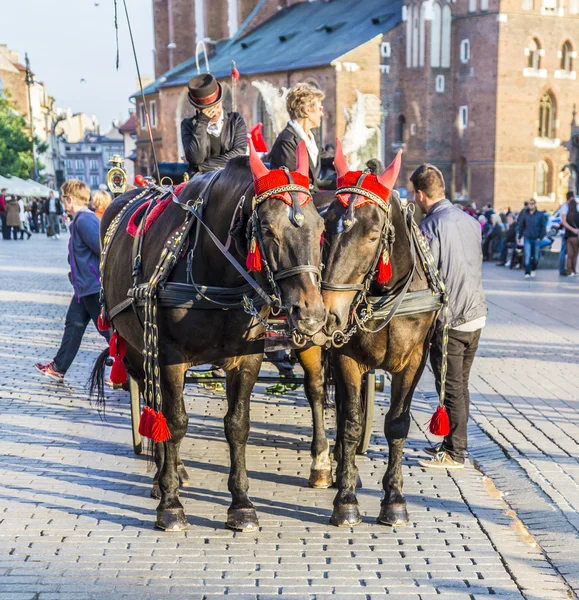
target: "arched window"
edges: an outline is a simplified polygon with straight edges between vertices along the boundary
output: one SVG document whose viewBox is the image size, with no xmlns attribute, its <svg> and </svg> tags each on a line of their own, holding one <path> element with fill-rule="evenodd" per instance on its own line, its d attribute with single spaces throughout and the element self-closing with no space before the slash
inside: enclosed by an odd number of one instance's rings
<svg viewBox="0 0 579 600">
<path fill-rule="evenodd" d="M 537 38 L 533 38 L 529 44 L 527 51 L 528 60 L 527 63 L 528 68 L 537 70 L 541 68 L 541 46 L 539 41 Z"/>
<path fill-rule="evenodd" d="M 446 3 L 442 9 L 442 22 L 441 45 L 441 68 L 450 68 L 451 52 L 451 29 L 452 13 L 449 5 Z"/>
<path fill-rule="evenodd" d="M 467 199 L 469 195 L 469 190 L 468 163 L 465 157 L 461 157 L 459 163 L 459 175 L 460 179 L 459 181 L 460 197 L 463 199 Z"/>
<path fill-rule="evenodd" d="M 549 188 L 550 176 L 551 178 L 549 163 L 545 160 L 538 162 L 537 173 L 536 192 L 537 196 L 547 196 L 549 193 Z"/>
<path fill-rule="evenodd" d="M 262 129 L 264 139 L 269 149 L 270 149 L 274 141 L 273 136 L 273 129 L 271 119 L 267 111 L 265 103 L 260 93 L 258 93 L 256 99 L 254 124 L 261 122 L 263 126 Z"/>
<path fill-rule="evenodd" d="M 555 102 L 553 96 L 549 91 L 543 95 L 540 102 L 539 121 L 539 127 L 538 136 L 544 138 L 555 138 L 556 112 Z"/>
<path fill-rule="evenodd" d="M 431 45 L 430 49 L 431 59 L 431 67 L 436 68 L 440 67 L 440 58 L 441 36 L 442 12 L 441 7 L 438 3 L 434 3 L 431 25 Z"/>
<path fill-rule="evenodd" d="M 427 6 L 426 2 L 423 2 L 420 9 L 419 37 L 419 66 L 423 67 L 425 63 L 425 46 L 426 42 L 425 31 L 426 14 Z"/>
<path fill-rule="evenodd" d="M 412 65 L 412 44 L 413 22 L 413 14 L 414 8 L 411 4 L 407 9 L 406 34 L 406 65 L 409 69 Z"/>
<path fill-rule="evenodd" d="M 418 6 L 415 6 L 412 13 L 413 14 L 412 37 L 412 66 L 417 68 L 419 59 L 419 30 L 420 10 Z"/>
<path fill-rule="evenodd" d="M 396 127 L 395 134 L 395 143 L 404 143 L 405 138 L 405 134 L 406 120 L 404 115 L 399 115 L 398 120 Z"/>
<path fill-rule="evenodd" d="M 566 41 L 563 45 L 561 51 L 561 63 L 560 67 L 562 71 L 571 72 L 573 69 L 573 50 L 570 42 Z"/>
</svg>

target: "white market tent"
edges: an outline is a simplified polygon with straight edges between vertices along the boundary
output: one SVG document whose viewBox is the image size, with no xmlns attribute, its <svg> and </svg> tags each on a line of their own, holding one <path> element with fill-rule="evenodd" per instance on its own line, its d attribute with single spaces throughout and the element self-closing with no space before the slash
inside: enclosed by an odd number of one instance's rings
<svg viewBox="0 0 579 600">
<path fill-rule="evenodd" d="M 29 179 L 25 180 L 14 176 L 10 177 L 4 177 L 0 176 L 0 189 L 6 188 L 8 193 L 24 197 L 48 197 L 49 192 L 53 191 L 56 197 L 59 197 L 59 193 L 42 184 L 33 181 Z"/>
</svg>

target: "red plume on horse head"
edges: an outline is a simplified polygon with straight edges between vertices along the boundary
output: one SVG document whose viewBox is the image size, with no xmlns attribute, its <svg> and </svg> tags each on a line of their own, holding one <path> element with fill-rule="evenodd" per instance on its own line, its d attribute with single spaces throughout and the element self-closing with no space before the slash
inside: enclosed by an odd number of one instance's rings
<svg viewBox="0 0 579 600">
<path fill-rule="evenodd" d="M 296 151 L 296 172 L 299 173 L 305 177 L 309 177 L 309 158 L 306 144 L 303 139 L 298 145 Z"/>
<path fill-rule="evenodd" d="M 248 135 L 249 152 L 250 150 L 249 157 L 250 166 L 254 181 L 256 181 L 268 175 L 270 171 L 264 164 L 261 159 L 258 155 L 255 149 L 252 139 Z"/>
<path fill-rule="evenodd" d="M 379 183 L 389 190 L 393 189 L 397 179 L 400 171 L 401 165 L 402 150 L 399 150 L 391 164 L 387 167 L 383 173 L 377 177 Z"/>
</svg>

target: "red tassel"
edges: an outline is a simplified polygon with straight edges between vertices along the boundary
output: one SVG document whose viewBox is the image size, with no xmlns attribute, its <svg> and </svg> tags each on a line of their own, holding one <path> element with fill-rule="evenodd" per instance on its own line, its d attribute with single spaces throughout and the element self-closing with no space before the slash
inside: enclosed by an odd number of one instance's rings
<svg viewBox="0 0 579 600">
<path fill-rule="evenodd" d="M 153 412 L 148 406 L 145 406 L 142 412 L 140 419 L 138 431 L 141 436 L 149 438 L 151 437 L 151 427 Z"/>
<path fill-rule="evenodd" d="M 439 405 L 436 410 L 432 417 L 430 422 L 429 429 L 431 434 L 444 437 L 450 434 L 450 425 L 449 416 L 445 406 L 443 405 Z"/>
<path fill-rule="evenodd" d="M 111 329 L 111 324 L 108 318 L 108 317 L 102 310 L 98 317 L 97 322 L 97 326 L 99 331 L 107 331 Z"/>
<path fill-rule="evenodd" d="M 262 270 L 262 260 L 259 246 L 255 238 L 251 238 L 250 248 L 246 260 L 246 267 L 251 271 L 258 272 Z"/>
<path fill-rule="evenodd" d="M 324 232 L 322 232 L 320 240 L 320 244 L 323 248 L 323 246 L 325 242 L 325 237 Z"/>
<path fill-rule="evenodd" d="M 376 279 L 377 282 L 381 284 L 386 284 L 390 279 L 392 275 L 392 269 L 390 260 L 389 255 L 383 251 L 378 262 L 378 269 Z"/>
<path fill-rule="evenodd" d="M 113 384 L 120 385 L 126 382 L 128 378 L 126 370 L 122 360 L 126 354 L 126 343 L 123 338 L 118 335 L 118 332 L 115 331 L 111 337 L 109 345 L 109 355 L 114 359 L 111 371 L 110 378 Z"/>
<path fill-rule="evenodd" d="M 169 430 L 165 417 L 162 412 L 158 411 L 159 412 L 152 411 L 151 426 L 151 434 L 150 439 L 156 443 L 160 442 L 164 442 L 171 438 L 172 436 Z"/>
</svg>

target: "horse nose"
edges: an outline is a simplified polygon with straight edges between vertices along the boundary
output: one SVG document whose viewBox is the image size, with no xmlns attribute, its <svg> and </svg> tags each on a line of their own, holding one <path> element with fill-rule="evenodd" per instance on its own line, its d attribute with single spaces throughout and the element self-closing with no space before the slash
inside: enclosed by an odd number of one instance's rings
<svg viewBox="0 0 579 600">
<path fill-rule="evenodd" d="M 290 317 L 293 323 L 300 333 L 311 336 L 321 330 L 325 323 L 327 314 L 325 309 L 321 301 L 319 305 L 309 306 L 307 301 L 304 305 L 294 304 L 290 310 Z"/>
</svg>

